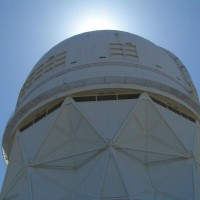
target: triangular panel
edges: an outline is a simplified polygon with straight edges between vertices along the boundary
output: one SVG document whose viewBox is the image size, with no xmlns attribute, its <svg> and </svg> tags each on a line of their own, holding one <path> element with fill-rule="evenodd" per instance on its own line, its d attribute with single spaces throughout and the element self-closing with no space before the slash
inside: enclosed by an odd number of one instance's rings
<svg viewBox="0 0 200 200">
<path fill-rule="evenodd" d="M 116 162 L 112 156 L 110 156 L 108 161 L 106 170 L 104 178 L 104 180 L 101 192 L 101 197 L 103 198 L 120 197 L 127 197 L 128 195 L 126 189 L 126 188 L 123 181 L 119 170 L 116 164 Z"/>
<path fill-rule="evenodd" d="M 147 154 L 147 163 L 151 163 L 155 162 L 164 161 L 170 160 L 177 159 L 185 158 L 185 155 L 182 153 L 181 153 L 175 149 L 171 148 L 171 147 L 166 145 L 166 144 L 161 143 L 160 141 L 156 141 L 156 140 L 149 137 L 147 137 L 146 140 L 147 140 L 146 142 L 147 148 L 146 146 Z"/>
<path fill-rule="evenodd" d="M 76 155 L 74 155 L 62 158 L 56 160 L 50 161 L 38 166 L 39 167 L 52 168 L 50 167 L 63 169 L 74 170 L 80 167 L 91 160 L 92 159 L 98 154 L 98 153 L 97 149 L 96 151 L 92 151 L 83 153 Z"/>
<path fill-rule="evenodd" d="M 88 196 L 90 196 L 94 198 L 99 196 L 100 191 L 101 187 L 101 182 L 104 175 L 105 174 L 103 174 L 106 161 L 107 158 L 105 154 L 101 154 L 101 155 L 96 156 L 92 161 L 85 166 L 84 166 L 79 170 L 77 178 L 78 178 L 77 181 L 78 185 L 77 186 L 77 190 L 79 194 L 84 194 Z M 80 176 L 80 172 L 84 173 L 85 176 Z M 89 168 L 90 170 L 91 171 L 87 171 L 86 168 Z"/>
<path fill-rule="evenodd" d="M 161 181 L 156 187 L 157 190 L 182 198 L 190 199 L 194 199 L 194 195 L 193 184 L 194 180 L 193 179 L 193 172 L 192 165 L 189 163 L 185 162 L 184 164 L 174 170 L 172 174 Z"/>
<path fill-rule="evenodd" d="M 66 142 L 59 146 L 58 148 L 54 149 L 47 154 L 40 162 L 37 162 L 37 164 L 44 163 L 46 163 L 54 161 L 56 162 L 60 160 L 69 156 L 72 156 L 74 153 L 74 145 L 73 141 L 66 141 Z"/>
<path fill-rule="evenodd" d="M 66 196 L 68 193 L 64 187 L 58 183 L 52 180 L 52 179 L 45 175 L 39 172 L 38 173 L 36 169 L 35 172 L 31 174 L 31 181 L 33 194 L 33 198 L 34 200 L 37 199 L 58 199 Z M 42 190 L 41 188 L 42 185 Z"/>
<path fill-rule="evenodd" d="M 153 186 L 155 185 L 159 185 L 162 180 L 169 176 L 172 176 L 173 172 L 179 169 L 180 167 L 184 162 L 184 160 L 179 160 L 181 161 L 176 160 L 178 161 L 173 161 L 164 163 L 149 165 L 148 164 L 148 169 L 151 180 Z"/>
<path fill-rule="evenodd" d="M 64 191 L 65 190 L 70 193 L 73 190 L 74 178 L 75 171 L 73 170 L 69 170 L 53 167 L 51 169 L 51 166 L 46 166 L 43 168 L 37 168 L 37 173 L 38 173 L 43 176 L 59 185 L 60 185 L 61 189 L 62 187 Z"/>
<path fill-rule="evenodd" d="M 70 104 L 69 114 L 70 118 L 70 130 L 71 134 L 74 134 L 79 126 L 81 122 L 83 119 L 83 117 L 79 110 L 72 104 Z"/>
<path fill-rule="evenodd" d="M 151 185 L 148 174 L 147 169 L 141 162 L 138 162 L 138 160 L 125 154 L 121 152 L 116 152 L 115 156 L 119 167 L 120 172 L 122 176 L 128 192 L 131 196 L 139 194 L 147 190 L 151 187 Z"/>
<path fill-rule="evenodd" d="M 77 125 L 80 119 L 80 117 L 76 117 L 76 120 L 72 120 L 71 118 L 71 114 L 73 105 L 69 104 L 64 104 L 61 108 L 61 110 L 56 120 L 50 130 L 45 140 L 42 144 L 40 148 L 37 157 L 36 155 L 36 160 L 39 160 L 47 154 L 52 150 L 58 147 L 64 143 L 72 138 L 73 131 L 75 128 L 73 127 L 72 129 L 72 125 L 71 121 Z M 77 115 L 78 114 L 74 115 L 77 116 Z"/>
<path fill-rule="evenodd" d="M 160 113 L 161 114 L 163 119 L 167 122 L 173 130 L 173 131 L 183 144 L 189 151 L 193 150 L 195 138 L 196 132 L 196 123 L 193 122 L 171 111 L 164 107 L 163 107 L 156 104 L 155 105 L 157 109 Z"/>
<path fill-rule="evenodd" d="M 94 126 L 93 128 L 86 119 L 82 118 L 82 119 L 79 124 L 75 132 L 74 133 L 76 138 L 81 138 L 85 140 L 97 142 L 103 142 L 103 140 L 100 136 L 98 132 L 94 129 Z"/>
<path fill-rule="evenodd" d="M 68 137 L 71 133 L 71 125 L 70 121 L 71 122 L 70 118 L 71 110 L 71 104 L 64 104 L 61 108 L 61 110 L 57 118 L 55 123 L 62 133 L 67 135 Z"/>
<path fill-rule="evenodd" d="M 32 160 L 35 156 L 38 150 L 38 148 L 44 140 L 47 135 L 50 128 L 50 125 L 53 124 L 58 113 L 58 110 L 54 111 L 56 112 L 53 112 L 49 115 L 39 121 L 27 129 L 23 131 L 20 135 L 20 139 L 23 145 L 23 146 L 27 159 Z"/>
<path fill-rule="evenodd" d="M 87 116 L 95 125 L 101 132 L 104 137 L 105 138 L 110 139 L 114 138 L 115 135 L 132 109 L 135 104 L 137 100 L 119 100 L 115 101 L 107 101 L 87 102 L 83 102 L 77 103 L 80 110 L 87 115 Z"/>
<path fill-rule="evenodd" d="M 88 159 L 93 156 L 99 151 L 105 147 L 102 145 L 85 141 L 81 141 L 75 140 L 76 141 L 71 141 L 67 142 L 59 148 L 54 151 L 50 152 L 47 156 L 39 162 L 35 164 L 39 165 L 41 164 L 48 165 L 68 167 L 76 167 L 87 160 Z"/>
<path fill-rule="evenodd" d="M 62 131 L 61 132 L 58 126 L 57 128 L 56 124 L 51 131 L 49 133 L 47 137 L 39 150 L 37 157 L 36 156 L 35 160 L 41 160 L 41 158 L 45 157 L 47 155 L 52 151 L 61 146 L 62 146 L 62 144 L 68 140 L 72 139 L 70 137 L 65 135 Z"/>
<path fill-rule="evenodd" d="M 183 152 L 187 153 L 185 148 L 177 137 L 172 130 L 165 122 L 164 120 L 160 120 L 159 123 L 156 124 L 152 130 L 147 133 L 156 139 L 161 141 L 172 147 L 177 149 L 177 152 L 179 149 L 182 153 Z"/>
<path fill-rule="evenodd" d="M 154 107 L 152 103 L 153 102 L 147 101 L 146 102 L 146 115 L 147 129 L 148 131 L 152 129 L 156 123 L 159 123 L 159 121 L 161 118 L 161 117 L 159 113 Z"/>
<path fill-rule="evenodd" d="M 137 140 L 138 137 L 144 136 L 145 133 L 141 126 L 136 120 L 134 115 L 132 114 L 120 132 L 120 133 L 117 139 L 116 143 L 121 145 L 122 144 L 126 144 L 131 141 L 136 140 Z"/>
<path fill-rule="evenodd" d="M 137 103 L 136 108 L 134 112 L 134 115 L 137 120 L 142 127 L 143 130 L 146 130 L 146 114 L 147 108 L 146 101 L 148 100 L 142 100 L 140 97 L 138 104 Z"/>
</svg>

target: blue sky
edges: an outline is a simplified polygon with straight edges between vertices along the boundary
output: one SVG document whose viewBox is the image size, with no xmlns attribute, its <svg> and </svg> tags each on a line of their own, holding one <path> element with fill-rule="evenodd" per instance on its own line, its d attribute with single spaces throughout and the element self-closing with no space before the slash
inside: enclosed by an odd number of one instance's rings
<svg viewBox="0 0 200 200">
<path fill-rule="evenodd" d="M 1 101 L 0 108 L 0 140 L 2 140 L 4 129 L 9 118 L 14 110 L 19 92 L 27 76 L 35 64 L 45 52 L 58 43 L 67 38 L 82 32 L 98 29 L 115 29 L 130 32 L 139 35 L 172 52 L 181 59 L 189 71 L 199 94 L 200 94 L 199 64 L 200 52 L 200 0 L 99 0 L 5 0 L 0 0 L 0 73 L 1 77 L 0 82 Z M 6 168 L 1 155 L 0 158 L 0 188 L 1 188 Z"/>
</svg>

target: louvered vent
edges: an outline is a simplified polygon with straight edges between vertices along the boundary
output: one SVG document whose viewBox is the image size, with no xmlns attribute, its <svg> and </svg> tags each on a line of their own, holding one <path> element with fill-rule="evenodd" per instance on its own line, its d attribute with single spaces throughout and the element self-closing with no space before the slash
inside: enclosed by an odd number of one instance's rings
<svg viewBox="0 0 200 200">
<path fill-rule="evenodd" d="M 136 48 L 136 46 L 130 43 L 124 43 L 126 44 L 118 43 L 110 43 L 110 51 L 111 57 L 116 58 L 129 58 L 133 59 L 133 58 L 138 60 L 138 56 Z"/>
<path fill-rule="evenodd" d="M 124 56 L 123 47 L 121 43 L 111 43 L 110 46 L 111 56 L 114 57 L 123 57 Z"/>
<path fill-rule="evenodd" d="M 138 58 L 137 51 L 136 50 L 136 46 L 130 43 L 126 43 L 124 46 L 124 53 L 125 57 L 130 58 Z"/>
<path fill-rule="evenodd" d="M 23 96 L 28 89 L 32 86 L 34 82 L 41 78 L 43 75 L 48 73 L 54 69 L 56 68 L 63 67 L 65 65 L 66 57 L 66 51 L 65 51 L 53 56 L 49 57 L 45 62 L 36 68 L 29 76 L 29 77 L 22 88 L 21 92 L 20 93 L 20 98 L 23 97 Z"/>
</svg>

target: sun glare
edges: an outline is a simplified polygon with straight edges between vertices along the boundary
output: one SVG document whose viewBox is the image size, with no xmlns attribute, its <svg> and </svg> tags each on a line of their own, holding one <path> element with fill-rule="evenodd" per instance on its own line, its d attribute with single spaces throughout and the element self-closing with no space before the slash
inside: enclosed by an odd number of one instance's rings
<svg viewBox="0 0 200 200">
<path fill-rule="evenodd" d="M 78 33 L 86 32 L 90 31 L 99 30 L 112 29 L 116 29 L 116 23 L 112 20 L 107 17 L 101 17 L 89 16 L 84 19 L 82 19 L 80 24 L 76 27 L 74 28 L 76 29 L 75 32 Z"/>
<path fill-rule="evenodd" d="M 87 31 L 95 30 L 106 29 L 112 29 L 113 25 L 113 23 L 107 19 L 102 19 L 99 18 L 95 19 L 89 19 L 82 24 L 82 28 Z"/>
</svg>

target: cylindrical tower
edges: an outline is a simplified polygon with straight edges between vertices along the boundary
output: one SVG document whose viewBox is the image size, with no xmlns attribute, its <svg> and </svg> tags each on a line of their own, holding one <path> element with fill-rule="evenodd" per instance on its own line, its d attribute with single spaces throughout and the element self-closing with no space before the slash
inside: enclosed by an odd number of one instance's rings
<svg viewBox="0 0 200 200">
<path fill-rule="evenodd" d="M 109 30 L 84 33 L 68 39 L 55 46 L 42 57 L 34 67 L 21 89 L 15 111 L 8 122 L 5 131 L 3 139 L 3 155 L 8 166 L 1 194 L 1 200 L 93 200 L 181 200 L 200 200 L 200 136 L 199 125 L 200 109 L 197 93 L 186 67 L 175 55 L 143 38 L 129 33 Z"/>
</svg>

